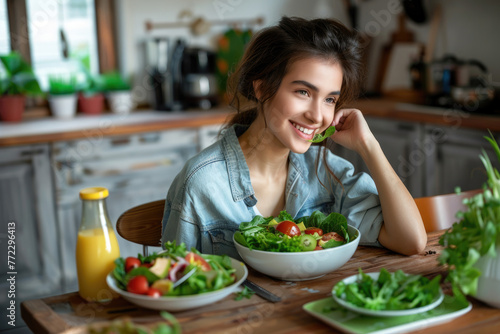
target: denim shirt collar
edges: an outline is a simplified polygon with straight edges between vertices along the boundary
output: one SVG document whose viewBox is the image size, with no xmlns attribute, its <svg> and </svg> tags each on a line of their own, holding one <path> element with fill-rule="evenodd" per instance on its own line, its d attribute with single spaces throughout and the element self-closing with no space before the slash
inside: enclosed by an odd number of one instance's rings
<svg viewBox="0 0 500 334">
<path fill-rule="evenodd" d="M 224 132 L 222 140 L 223 153 L 226 159 L 230 185 L 232 195 L 234 202 L 243 200 L 248 207 L 254 206 L 257 202 L 251 182 L 249 169 L 237 138 L 249 127 L 241 125 L 233 125 Z M 286 186 L 286 211 L 294 217 L 306 201 L 309 196 L 310 189 L 306 182 L 310 167 L 310 162 L 304 162 L 304 159 L 300 159 L 300 155 L 292 152 L 289 156 L 289 168 Z M 312 164 L 314 167 L 314 160 Z"/>
<path fill-rule="evenodd" d="M 233 199 L 236 202 L 243 200 L 248 207 L 254 206 L 257 202 L 251 182 L 249 169 L 246 162 L 245 158 L 238 140 L 238 137 L 245 132 L 248 126 L 234 125 L 225 131 L 222 140 L 223 153 L 227 163 L 227 170 L 229 177 L 230 186 Z"/>
</svg>

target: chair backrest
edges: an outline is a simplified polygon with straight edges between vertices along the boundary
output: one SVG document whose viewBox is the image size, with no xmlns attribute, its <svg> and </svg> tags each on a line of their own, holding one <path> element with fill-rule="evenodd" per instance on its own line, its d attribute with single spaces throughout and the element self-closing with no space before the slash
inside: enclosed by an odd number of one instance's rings
<svg viewBox="0 0 500 334">
<path fill-rule="evenodd" d="M 124 212 L 118 219 L 116 225 L 116 229 L 118 234 L 125 239 L 132 242 L 143 245 L 143 251 L 145 256 L 148 256 L 147 246 L 161 246 L 162 221 L 164 209 L 165 200 L 159 200 L 157 201 L 149 202 L 132 208 Z"/>
<path fill-rule="evenodd" d="M 449 194 L 425 197 L 415 198 L 415 202 L 421 214 L 426 231 L 429 232 L 450 228 L 454 223 L 458 221 L 455 214 L 459 211 L 464 211 L 468 208 L 463 203 L 464 198 L 469 198 L 483 191 L 482 189 L 476 189 L 474 190 L 466 191 L 459 194 L 454 193 Z"/>
</svg>

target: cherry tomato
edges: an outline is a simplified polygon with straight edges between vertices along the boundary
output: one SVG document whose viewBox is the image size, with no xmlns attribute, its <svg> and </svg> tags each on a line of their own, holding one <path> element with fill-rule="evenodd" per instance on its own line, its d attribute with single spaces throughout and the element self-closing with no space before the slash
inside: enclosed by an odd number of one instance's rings
<svg viewBox="0 0 500 334">
<path fill-rule="evenodd" d="M 143 275 L 137 275 L 139 276 L 135 276 L 130 279 L 127 285 L 127 291 L 132 293 L 141 294 L 145 294 L 148 292 L 149 288 L 148 282 L 146 277 Z"/>
<path fill-rule="evenodd" d="M 147 292 L 147 295 L 153 297 L 153 298 L 157 298 L 162 296 L 162 292 L 158 289 L 154 288 L 149 288 Z"/>
<path fill-rule="evenodd" d="M 190 252 L 186 255 L 185 259 L 188 263 L 197 265 L 198 266 L 204 271 L 209 271 L 212 269 L 210 265 L 211 264 L 208 264 L 204 258 L 197 254 L 192 252 Z"/>
<path fill-rule="evenodd" d="M 301 235 L 301 232 L 297 224 L 291 221 L 282 221 L 275 227 L 277 231 L 278 231 L 287 235 L 291 237 Z"/>
<path fill-rule="evenodd" d="M 318 233 L 319 236 L 322 236 L 323 234 L 323 233 L 322 229 L 315 227 L 311 227 L 307 228 L 304 232 L 305 234 L 309 234 L 313 235 L 314 233 Z"/>
<path fill-rule="evenodd" d="M 344 237 L 339 234 L 335 232 L 330 232 L 324 235 L 323 235 L 322 239 L 323 241 L 327 241 L 331 239 L 333 239 L 337 241 L 345 241 Z"/>
<path fill-rule="evenodd" d="M 127 273 L 131 270 L 141 265 L 141 261 L 137 258 L 133 257 L 127 257 L 125 261 L 125 270 Z"/>
<path fill-rule="evenodd" d="M 153 263 L 147 262 L 143 263 L 139 266 L 143 267 L 148 268 L 152 267 Z"/>
</svg>

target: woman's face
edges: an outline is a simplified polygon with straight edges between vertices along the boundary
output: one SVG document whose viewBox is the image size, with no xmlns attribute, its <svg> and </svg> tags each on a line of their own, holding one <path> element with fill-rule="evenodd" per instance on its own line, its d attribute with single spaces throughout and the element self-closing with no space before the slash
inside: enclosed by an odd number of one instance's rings
<svg viewBox="0 0 500 334">
<path fill-rule="evenodd" d="M 333 120 L 336 102 L 338 101 L 342 83 L 342 71 L 339 63 L 317 58 L 306 58 L 293 63 L 284 77 L 276 94 L 272 99 L 265 103 L 263 108 L 268 128 L 274 135 L 278 145 L 280 144 L 296 153 L 305 153 L 311 145 L 310 141 L 316 133 L 321 133 L 329 127 Z"/>
</svg>

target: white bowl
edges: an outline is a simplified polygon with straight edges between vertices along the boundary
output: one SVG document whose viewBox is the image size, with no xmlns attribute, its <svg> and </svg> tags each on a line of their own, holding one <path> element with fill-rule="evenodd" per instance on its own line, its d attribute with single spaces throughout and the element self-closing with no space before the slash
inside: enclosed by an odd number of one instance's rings
<svg viewBox="0 0 500 334">
<path fill-rule="evenodd" d="M 300 281 L 318 278 L 339 268 L 347 262 L 353 255 L 358 246 L 361 234 L 354 226 L 348 226 L 348 232 L 350 237 L 355 239 L 344 245 L 332 248 L 322 250 L 303 252 L 273 252 L 257 250 L 252 250 L 238 243 L 233 236 L 233 241 L 240 256 L 249 266 L 262 273 L 278 279 L 289 281 Z"/>
<path fill-rule="evenodd" d="M 180 311 L 199 307 L 214 303 L 224 298 L 237 290 L 237 289 L 247 277 L 248 271 L 244 263 L 235 259 L 231 258 L 232 267 L 235 269 L 236 282 L 220 290 L 199 294 L 184 296 L 166 296 L 154 298 L 149 296 L 136 294 L 125 291 L 119 288 L 111 272 L 107 277 L 107 283 L 110 288 L 124 298 L 132 303 L 142 307 L 158 310 L 175 311 Z"/>
<path fill-rule="evenodd" d="M 372 316 L 385 317 L 402 316 L 415 314 L 425 312 L 435 308 L 443 301 L 444 295 L 441 288 L 438 295 L 430 304 L 420 307 L 411 309 L 399 310 L 372 310 L 356 306 L 348 302 L 342 298 L 337 297 L 332 291 L 333 298 L 338 304 L 347 309 L 361 314 Z M 354 283 L 360 275 L 356 274 L 346 278 L 341 281 L 347 284 Z M 371 273 L 364 273 L 371 277 L 375 280 L 378 279 L 380 272 L 375 272 Z"/>
</svg>

